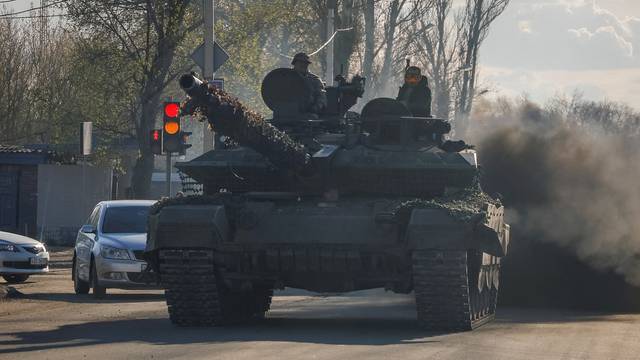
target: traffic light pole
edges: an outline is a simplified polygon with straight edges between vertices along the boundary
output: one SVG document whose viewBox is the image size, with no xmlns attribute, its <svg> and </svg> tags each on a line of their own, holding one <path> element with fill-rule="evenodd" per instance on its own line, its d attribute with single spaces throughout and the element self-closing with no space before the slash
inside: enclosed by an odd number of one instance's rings
<svg viewBox="0 0 640 360">
<path fill-rule="evenodd" d="M 204 15 L 203 13 L 204 31 L 204 62 L 203 75 L 206 80 L 211 81 L 214 79 L 214 43 L 215 39 L 214 22 L 215 0 L 203 0 L 203 7 Z M 203 124 L 203 152 L 211 151 L 214 147 L 214 133 L 208 129 L 208 122 L 204 121 Z"/>
<path fill-rule="evenodd" d="M 167 197 L 171 197 L 171 168 L 172 164 L 171 157 L 171 153 L 167 151 L 166 156 L 166 195 Z"/>
<path fill-rule="evenodd" d="M 334 82 L 334 43 L 335 42 L 331 41 L 328 46 L 326 50 L 326 82 L 327 86 L 332 86 Z M 327 5 L 328 9 L 327 26 L 327 38 L 331 37 L 334 33 L 335 21 L 335 15 L 336 1 L 328 1 Z"/>
</svg>

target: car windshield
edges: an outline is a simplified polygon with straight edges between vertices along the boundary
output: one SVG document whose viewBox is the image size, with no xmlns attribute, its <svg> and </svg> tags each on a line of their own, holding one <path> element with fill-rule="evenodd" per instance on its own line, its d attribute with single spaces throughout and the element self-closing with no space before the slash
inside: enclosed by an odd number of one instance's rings
<svg viewBox="0 0 640 360">
<path fill-rule="evenodd" d="M 124 207 L 111 207 L 106 209 L 102 229 L 102 233 L 145 233 L 147 230 L 147 219 L 149 212 L 149 206 L 126 206 Z"/>
</svg>

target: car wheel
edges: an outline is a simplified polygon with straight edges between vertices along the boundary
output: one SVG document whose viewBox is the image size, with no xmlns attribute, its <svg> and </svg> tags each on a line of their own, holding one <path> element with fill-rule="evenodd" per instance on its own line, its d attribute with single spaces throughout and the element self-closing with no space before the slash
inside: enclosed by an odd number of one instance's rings
<svg viewBox="0 0 640 360">
<path fill-rule="evenodd" d="M 106 288 L 99 285 L 99 283 L 95 262 L 92 261 L 91 266 L 91 286 L 93 290 L 93 296 L 98 299 L 101 299 L 105 297 L 106 293 Z"/>
<path fill-rule="evenodd" d="M 7 283 L 14 284 L 22 283 L 26 281 L 29 277 L 29 275 L 19 274 L 12 274 L 10 275 L 4 275 L 2 276 L 5 280 Z"/>
<path fill-rule="evenodd" d="M 74 256 L 73 263 L 73 276 L 72 276 L 74 284 L 74 290 L 76 294 L 88 294 L 90 289 L 90 283 L 82 280 L 79 277 L 79 271 L 76 259 Z"/>
</svg>

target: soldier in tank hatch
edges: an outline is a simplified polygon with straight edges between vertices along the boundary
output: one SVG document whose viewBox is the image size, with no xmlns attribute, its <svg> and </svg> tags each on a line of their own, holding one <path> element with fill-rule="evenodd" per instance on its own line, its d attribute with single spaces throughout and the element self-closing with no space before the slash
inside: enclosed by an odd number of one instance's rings
<svg viewBox="0 0 640 360">
<path fill-rule="evenodd" d="M 322 112 L 327 106 L 327 101 L 326 92 L 324 88 L 324 85 L 318 76 L 310 72 L 308 68 L 311 63 L 309 56 L 305 53 L 297 53 L 294 57 L 291 63 L 293 65 L 293 69 L 302 76 L 309 91 L 309 97 L 306 101 L 305 108 L 306 111 L 311 113 L 318 114 Z"/>
<path fill-rule="evenodd" d="M 432 97 L 427 78 L 421 74 L 421 69 L 415 66 L 409 66 L 405 71 L 405 81 L 398 93 L 397 100 L 403 103 L 411 112 L 415 117 L 431 117 L 431 105 Z"/>
</svg>

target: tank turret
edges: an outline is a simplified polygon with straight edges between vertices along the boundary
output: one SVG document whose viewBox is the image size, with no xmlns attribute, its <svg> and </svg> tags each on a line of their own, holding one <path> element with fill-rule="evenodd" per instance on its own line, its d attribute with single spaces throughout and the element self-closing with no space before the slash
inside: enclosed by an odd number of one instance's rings
<svg viewBox="0 0 640 360">
<path fill-rule="evenodd" d="M 465 188 L 472 184 L 477 175 L 477 166 L 474 152 L 459 152 L 466 148 L 466 144 L 453 144 L 444 140 L 451 127 L 444 119 L 414 117 L 403 104 L 393 99 L 383 98 L 374 99 L 364 106 L 361 114 L 348 111 L 363 94 L 365 79 L 355 75 L 350 83 L 340 75 L 336 78 L 336 86 L 327 88 L 328 107 L 320 114 L 310 114 L 303 111 L 308 90 L 300 76 L 292 69 L 275 69 L 266 76 L 262 84 L 263 101 L 273 112 L 273 118 L 268 120 L 248 109 L 224 92 L 209 86 L 190 74 L 184 75 L 179 83 L 189 96 L 183 105 L 183 113 L 204 115 L 214 130 L 241 146 L 207 153 L 189 162 L 175 164 L 180 170 L 204 185 L 206 193 L 214 193 L 222 189 L 237 193 L 250 192 L 289 192 L 297 194 L 318 195 L 327 193 L 429 197 L 444 194 L 448 188 Z"/>
</svg>

